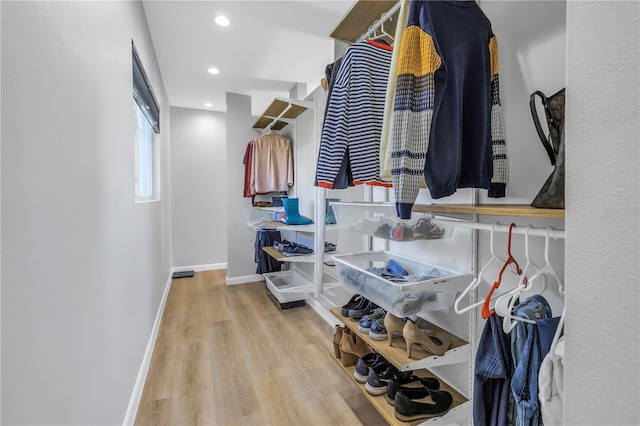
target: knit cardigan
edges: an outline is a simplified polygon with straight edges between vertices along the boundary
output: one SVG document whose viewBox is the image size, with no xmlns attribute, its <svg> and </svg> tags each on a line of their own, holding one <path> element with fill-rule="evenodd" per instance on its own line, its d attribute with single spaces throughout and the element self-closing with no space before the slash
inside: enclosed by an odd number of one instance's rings
<svg viewBox="0 0 640 426">
<path fill-rule="evenodd" d="M 412 1 L 407 26 L 404 31 L 400 47 L 391 129 L 390 146 L 380 149 L 391 149 L 392 167 L 391 171 L 398 216 L 404 219 L 409 218 L 423 178 L 426 182 L 433 199 L 449 196 L 459 188 L 469 187 L 489 189 L 489 197 L 504 197 L 508 174 L 503 120 L 499 94 L 498 46 L 489 21 L 474 1 Z"/>
</svg>

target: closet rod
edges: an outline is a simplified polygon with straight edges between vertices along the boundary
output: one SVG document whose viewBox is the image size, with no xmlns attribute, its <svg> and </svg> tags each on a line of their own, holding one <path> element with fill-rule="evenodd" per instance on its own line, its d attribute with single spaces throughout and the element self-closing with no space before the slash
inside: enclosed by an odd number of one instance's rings
<svg viewBox="0 0 640 426">
<path fill-rule="evenodd" d="M 438 222 L 452 226 L 479 230 L 490 231 L 494 230 L 498 232 L 502 232 L 506 233 L 509 232 L 509 225 L 505 225 L 498 223 L 494 224 L 472 222 L 458 221 L 447 219 L 435 218 Z M 529 227 L 529 235 L 532 236 L 547 237 L 548 228 Z M 566 239 L 564 230 L 552 229 L 549 232 L 549 237 L 555 239 Z M 524 235 L 527 229 L 527 226 L 515 226 L 512 232 L 515 234 L 520 234 Z"/>
<path fill-rule="evenodd" d="M 401 2 L 404 0 L 399 0 L 395 5 L 378 20 L 376 20 L 370 28 L 364 33 L 360 37 L 358 41 L 362 41 L 366 39 L 371 37 L 375 32 L 379 28 L 395 14 L 400 8 Z"/>
</svg>

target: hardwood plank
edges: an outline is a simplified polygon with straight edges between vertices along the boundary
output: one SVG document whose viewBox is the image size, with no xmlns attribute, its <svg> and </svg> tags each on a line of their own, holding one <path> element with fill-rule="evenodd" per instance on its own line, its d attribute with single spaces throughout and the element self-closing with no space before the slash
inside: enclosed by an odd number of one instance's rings
<svg viewBox="0 0 640 426">
<path fill-rule="evenodd" d="M 359 390 L 331 357 L 333 329 L 308 306 L 281 311 L 268 297 L 264 282 L 230 286 L 225 285 L 226 270 L 198 272 L 193 277 L 174 280 L 169 293 L 135 422 L 136 425 L 231 425 L 248 424 L 271 425 L 332 425 L 385 424 L 383 420 L 360 394 Z"/>
</svg>

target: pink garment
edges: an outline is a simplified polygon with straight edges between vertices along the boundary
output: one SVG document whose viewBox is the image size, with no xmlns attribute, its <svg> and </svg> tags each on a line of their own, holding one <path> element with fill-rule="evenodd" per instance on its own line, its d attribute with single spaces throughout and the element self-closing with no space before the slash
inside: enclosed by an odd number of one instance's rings
<svg viewBox="0 0 640 426">
<path fill-rule="evenodd" d="M 275 133 L 271 132 L 256 138 L 253 142 L 253 149 L 251 175 L 251 192 L 254 194 L 262 194 L 272 192 L 280 192 L 289 191 L 293 183 L 293 160 L 290 140 Z"/>
</svg>

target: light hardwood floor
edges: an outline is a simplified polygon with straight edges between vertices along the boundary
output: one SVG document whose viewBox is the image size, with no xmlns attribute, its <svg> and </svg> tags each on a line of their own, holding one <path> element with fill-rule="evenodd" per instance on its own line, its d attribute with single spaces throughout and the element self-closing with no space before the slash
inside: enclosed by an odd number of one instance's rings
<svg viewBox="0 0 640 426">
<path fill-rule="evenodd" d="M 229 286 L 225 284 L 226 270 L 197 272 L 194 277 L 173 280 L 166 305 L 136 418 L 135 425 L 387 425 L 385 421 L 364 397 L 356 386 L 331 357 L 333 329 L 309 307 L 281 310 L 269 299 L 264 282 Z"/>
</svg>

